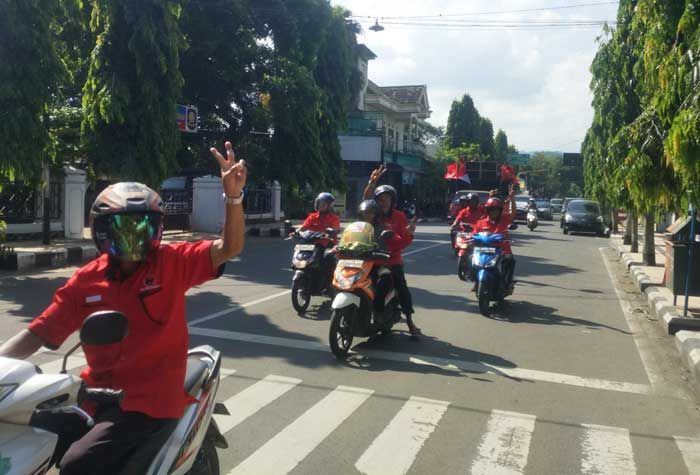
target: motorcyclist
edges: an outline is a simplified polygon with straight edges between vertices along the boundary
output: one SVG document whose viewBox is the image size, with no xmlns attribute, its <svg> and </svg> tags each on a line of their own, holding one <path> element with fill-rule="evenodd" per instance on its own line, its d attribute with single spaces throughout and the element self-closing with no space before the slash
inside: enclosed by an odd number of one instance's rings
<svg viewBox="0 0 700 475">
<path fill-rule="evenodd" d="M 388 264 L 392 271 L 394 286 L 397 292 L 402 310 L 405 315 L 411 336 L 415 339 L 422 333 L 413 321 L 414 310 L 412 304 L 412 297 L 406 281 L 404 269 L 402 251 L 413 241 L 416 225 L 416 217 L 409 222 L 404 213 L 396 208 L 398 198 L 396 190 L 390 185 L 377 186 L 378 181 L 386 171 L 386 167 L 383 165 L 372 172 L 367 186 L 364 193 L 364 199 L 374 198 L 379 206 L 379 221 L 384 229 L 393 231 L 394 235 L 386 241 L 386 247 L 390 254 Z M 378 294 L 376 298 L 381 298 Z"/>
<path fill-rule="evenodd" d="M 533 198 L 529 198 L 527 207 L 527 211 L 534 210 L 536 213 L 537 211 L 537 204 L 535 199 Z"/>
<path fill-rule="evenodd" d="M 451 232 L 453 243 L 454 245 L 454 237 L 461 222 L 467 224 L 473 227 L 478 221 L 484 217 L 486 213 L 484 206 L 480 204 L 479 194 L 473 193 L 469 193 L 465 196 L 460 197 L 459 201 L 461 208 L 454 221 L 451 227 Z"/>
<path fill-rule="evenodd" d="M 95 425 L 85 433 L 69 434 L 62 422 L 47 420 L 45 428 L 62 435 L 60 445 L 68 450 L 54 455 L 62 475 L 119 473 L 126 457 L 143 465 L 144 474 L 162 444 L 166 442 L 190 400 L 184 389 L 188 343 L 188 331 L 184 311 L 186 290 L 221 275 L 227 261 L 242 251 L 244 240 L 243 188 L 246 182 L 246 168 L 244 160 L 236 161 L 230 142 L 225 143 L 227 159 L 215 149 L 210 150 L 220 164 L 224 194 L 225 218 L 221 239 L 191 243 L 161 244 L 163 225 L 163 202 L 157 193 L 143 184 L 131 182 L 113 184 L 98 195 L 91 209 L 92 237 L 101 255 L 78 270 L 54 296 L 51 304 L 24 330 L 0 347 L 0 356 L 25 359 L 44 346 L 55 350 L 73 333 L 79 329 L 84 319 L 97 310 L 115 310 L 125 314 L 129 322 L 129 334 L 119 345 L 99 346 L 83 346 L 88 368 L 81 374 L 88 386 L 123 390 L 124 398 L 121 404 L 94 408 Z"/>
<path fill-rule="evenodd" d="M 315 211 L 309 214 L 297 232 L 307 231 L 320 232 L 324 233 L 330 228 L 337 234 L 340 229 L 340 219 L 338 215 L 334 213 L 333 208 L 335 198 L 330 192 L 321 192 L 316 198 L 314 202 L 314 207 Z M 336 263 L 334 254 L 330 253 L 323 256 L 323 267 L 324 271 L 330 280 Z M 335 237 L 328 236 L 322 240 L 322 246 L 315 251 L 320 253 L 335 242 Z M 316 259 L 320 257 L 318 255 L 313 257 Z M 290 236 L 294 235 L 293 231 Z"/>
<path fill-rule="evenodd" d="M 508 207 L 504 210 L 504 203 L 499 197 L 492 197 L 487 200 L 485 207 L 487 215 L 478 222 L 474 228 L 474 233 L 484 232 L 497 233 L 502 234 L 507 241 L 509 234 L 508 229 L 516 213 L 516 205 L 513 187 L 511 184 L 509 191 L 508 200 Z M 513 282 L 515 263 L 510 243 L 506 241 L 501 246 L 503 254 L 502 266 L 506 288 L 511 292 L 513 288 Z"/>
</svg>

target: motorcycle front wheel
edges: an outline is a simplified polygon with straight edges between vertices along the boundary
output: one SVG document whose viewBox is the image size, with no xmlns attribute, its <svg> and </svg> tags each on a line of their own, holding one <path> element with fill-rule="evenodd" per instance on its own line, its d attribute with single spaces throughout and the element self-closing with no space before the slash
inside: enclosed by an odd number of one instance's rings
<svg viewBox="0 0 700 475">
<path fill-rule="evenodd" d="M 349 318 L 352 311 L 352 307 L 347 307 L 342 309 L 334 309 L 332 312 L 329 334 L 329 342 L 332 353 L 339 359 L 345 359 L 352 344 L 353 338 Z"/>
<path fill-rule="evenodd" d="M 311 300 L 309 293 L 304 289 L 304 283 L 302 279 L 301 279 L 294 282 L 292 286 L 291 296 L 292 304 L 294 308 L 299 315 L 303 315 L 308 308 Z"/>
<path fill-rule="evenodd" d="M 467 280 L 467 263 L 468 256 L 464 255 L 459 257 L 458 264 L 458 276 L 460 280 L 465 281 Z"/>
<path fill-rule="evenodd" d="M 490 316 L 490 294 L 488 286 L 483 282 L 479 284 L 478 299 L 479 310 L 482 315 L 486 316 Z"/>
<path fill-rule="evenodd" d="M 189 471 L 187 475 L 220 475 L 220 469 L 218 456 L 216 448 L 210 439 L 205 438 L 196 457 L 195 461 L 192 467 Z"/>
</svg>

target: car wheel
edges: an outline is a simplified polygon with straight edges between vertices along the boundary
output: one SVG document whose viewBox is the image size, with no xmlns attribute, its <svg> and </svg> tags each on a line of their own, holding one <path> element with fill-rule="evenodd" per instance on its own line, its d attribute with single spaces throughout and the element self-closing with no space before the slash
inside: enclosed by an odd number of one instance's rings
<svg viewBox="0 0 700 475">
<path fill-rule="evenodd" d="M 563 233 L 564 235 L 568 235 L 569 233 L 569 231 L 567 227 L 565 226 L 563 226 Z"/>
</svg>

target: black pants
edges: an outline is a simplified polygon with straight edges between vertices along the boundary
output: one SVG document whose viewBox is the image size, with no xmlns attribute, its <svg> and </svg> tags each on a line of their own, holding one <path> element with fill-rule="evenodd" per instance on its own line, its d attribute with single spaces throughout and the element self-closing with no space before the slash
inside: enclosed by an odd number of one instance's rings
<svg viewBox="0 0 700 475">
<path fill-rule="evenodd" d="M 156 419 L 138 412 L 123 412 L 116 404 L 99 409 L 95 416 L 95 425 L 87 432 L 76 430 L 75 417 L 70 424 L 72 416 L 60 417 L 49 415 L 36 425 L 58 434 L 60 442 L 56 455 L 59 460 L 60 475 L 116 475 L 122 473 L 128 463 L 128 471 L 132 473 L 145 473 L 162 446 L 171 434 L 177 423 L 177 419 Z"/>
<path fill-rule="evenodd" d="M 406 281 L 403 265 L 396 265 L 391 267 L 393 282 L 398 296 L 402 311 L 407 316 L 412 315 L 414 311 L 412 304 L 412 297 Z"/>
<path fill-rule="evenodd" d="M 504 282 L 507 288 L 512 286 L 514 281 L 514 271 L 516 262 L 512 254 L 507 254 L 503 256 L 501 264 L 504 278 Z"/>
</svg>

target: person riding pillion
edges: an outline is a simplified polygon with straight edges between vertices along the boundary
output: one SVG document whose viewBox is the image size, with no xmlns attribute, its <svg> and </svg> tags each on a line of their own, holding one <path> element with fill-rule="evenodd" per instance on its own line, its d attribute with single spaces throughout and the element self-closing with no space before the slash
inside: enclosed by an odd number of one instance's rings
<svg viewBox="0 0 700 475">
<path fill-rule="evenodd" d="M 242 252 L 244 241 L 243 189 L 246 182 L 246 166 L 244 160 L 236 161 L 231 143 L 225 142 L 227 159 L 215 149 L 210 150 L 220 164 L 224 195 L 225 219 L 221 239 L 191 243 L 161 244 L 164 211 L 161 196 L 145 185 L 133 182 L 113 184 L 98 195 L 90 211 L 92 237 L 101 255 L 76 271 L 63 287 L 56 292 L 50 305 L 21 332 L 0 347 L 0 356 L 22 359 L 28 358 L 43 346 L 55 350 L 72 334 L 78 330 L 86 317 L 96 311 L 111 310 L 125 313 L 129 323 L 129 334 L 119 345 L 101 346 L 83 346 L 88 367 L 80 374 L 89 387 L 123 390 L 124 398 L 121 404 L 95 408 L 95 425 L 83 434 L 67 433 L 65 425 L 51 426 L 51 420 L 46 419 L 47 429 L 63 435 L 60 439 L 65 453 L 56 453 L 61 475 L 96 474 L 106 475 L 120 473 L 126 458 L 141 465 L 144 474 L 160 447 L 167 440 L 190 400 L 184 389 L 188 344 L 188 330 L 184 311 L 186 290 L 221 275 L 228 260 Z"/>
<path fill-rule="evenodd" d="M 396 208 L 398 197 L 396 190 L 390 185 L 377 186 L 379 180 L 386 171 L 386 167 L 382 165 L 372 172 L 367 186 L 364 193 L 364 199 L 374 198 L 378 203 L 380 215 L 378 220 L 384 229 L 393 231 L 395 235 L 385 240 L 386 246 L 390 254 L 388 264 L 392 271 L 394 286 L 397 292 L 402 310 L 406 317 L 408 327 L 411 334 L 415 339 L 422 331 L 415 325 L 413 319 L 414 310 L 412 304 L 412 297 L 405 278 L 402 251 L 413 242 L 416 225 L 416 220 L 415 216 L 409 223 L 404 213 Z"/>
</svg>

